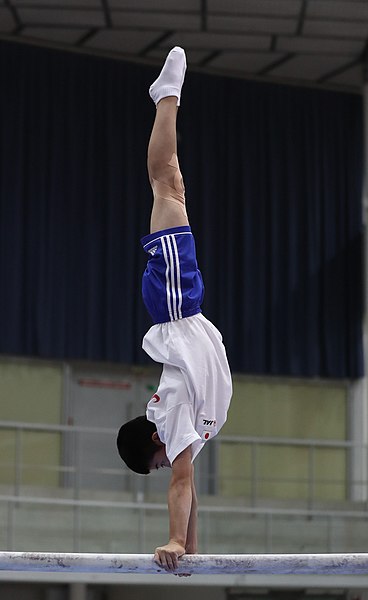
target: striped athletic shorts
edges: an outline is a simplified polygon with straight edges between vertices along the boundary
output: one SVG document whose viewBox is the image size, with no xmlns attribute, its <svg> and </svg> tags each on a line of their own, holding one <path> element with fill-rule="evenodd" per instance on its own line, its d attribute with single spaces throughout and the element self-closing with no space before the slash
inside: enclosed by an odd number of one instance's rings
<svg viewBox="0 0 368 600">
<path fill-rule="evenodd" d="M 181 226 L 155 232 L 141 239 L 142 246 L 150 256 L 142 280 L 142 294 L 145 305 L 155 324 L 174 321 L 200 313 L 204 294 L 204 288 L 201 274 L 198 268 L 196 257 L 195 242 L 190 226 Z"/>
</svg>

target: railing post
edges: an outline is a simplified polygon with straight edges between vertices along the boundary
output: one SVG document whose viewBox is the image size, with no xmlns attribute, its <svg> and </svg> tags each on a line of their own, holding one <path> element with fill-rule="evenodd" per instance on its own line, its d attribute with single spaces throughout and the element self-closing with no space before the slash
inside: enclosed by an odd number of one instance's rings
<svg viewBox="0 0 368 600">
<path fill-rule="evenodd" d="M 272 517 L 272 513 L 267 513 L 266 516 L 266 552 L 268 553 L 272 553 L 273 542 L 272 537 L 272 528 L 273 522 Z"/>
<path fill-rule="evenodd" d="M 80 440 L 81 432 L 75 431 L 74 434 L 74 476 L 74 497 L 75 503 L 73 507 L 73 546 L 74 552 L 80 552 L 80 538 L 81 528 L 80 507 L 77 502 L 80 498 L 80 489 L 81 485 L 80 479 L 81 475 L 80 470 Z"/>
<path fill-rule="evenodd" d="M 257 443 L 252 441 L 251 446 L 251 504 L 254 508 L 256 506 L 258 497 L 258 489 L 257 482 L 258 484 L 257 461 Z"/>
<path fill-rule="evenodd" d="M 210 530 L 209 523 L 209 512 L 204 510 L 203 515 L 203 519 L 204 529 L 203 527 L 204 535 L 203 540 L 204 552 L 208 554 L 209 548 L 209 528 Z"/>
<path fill-rule="evenodd" d="M 80 474 L 81 476 L 80 469 L 80 436 L 81 432 L 75 430 L 74 441 L 75 439 L 74 448 L 74 498 L 79 500 L 80 496 Z"/>
<path fill-rule="evenodd" d="M 139 523 L 138 521 L 139 535 L 139 551 L 140 553 L 144 553 L 145 540 L 146 525 L 145 520 L 145 510 L 144 506 L 140 506 L 139 508 L 138 515 Z"/>
<path fill-rule="evenodd" d="M 70 583 L 69 586 L 69 600 L 87 600 L 87 584 L 85 583 Z"/>
<path fill-rule="evenodd" d="M 12 500 L 11 499 L 8 503 L 8 507 L 7 532 L 7 547 L 8 551 L 12 551 L 14 546 L 14 504 Z"/>
<path fill-rule="evenodd" d="M 365 489 L 366 507 L 367 512 L 368 510 L 368 484 L 365 482 L 368 482 L 368 445 L 366 445 L 365 448 L 365 455 L 366 460 L 365 473 L 364 483 Z M 364 452 L 364 447 L 363 449 L 363 454 Z"/>
<path fill-rule="evenodd" d="M 18 428 L 17 427 L 15 437 L 16 435 L 15 442 L 15 468 L 14 491 L 14 495 L 19 497 L 21 488 L 22 476 L 22 463 L 21 465 L 22 457 L 22 429 Z"/>
<path fill-rule="evenodd" d="M 310 444 L 309 446 L 308 461 L 308 507 L 311 511 L 314 505 L 315 495 L 315 449 L 314 445 Z"/>
<path fill-rule="evenodd" d="M 327 552 L 331 552 L 333 551 L 332 534 L 332 518 L 333 517 L 329 516 L 327 518 Z"/>
<path fill-rule="evenodd" d="M 350 385 L 349 389 L 348 404 L 348 429 L 347 434 L 352 443 L 347 454 L 348 459 L 347 466 L 348 500 L 355 502 L 368 502 L 367 486 L 368 478 L 368 457 L 366 452 L 368 435 L 368 377 L 356 381 Z M 365 346 L 368 352 L 368 318 L 366 315 L 365 332 L 364 334 Z M 368 259 L 368 237 L 366 253 Z M 365 358 L 367 363 L 368 357 Z"/>
<path fill-rule="evenodd" d="M 73 552 L 80 552 L 80 538 L 81 528 L 80 507 L 76 502 L 73 507 Z"/>
</svg>

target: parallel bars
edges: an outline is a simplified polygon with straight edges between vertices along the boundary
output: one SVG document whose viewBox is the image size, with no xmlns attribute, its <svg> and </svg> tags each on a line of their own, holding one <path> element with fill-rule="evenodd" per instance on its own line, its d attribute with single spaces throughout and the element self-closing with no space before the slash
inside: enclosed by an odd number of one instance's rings
<svg viewBox="0 0 368 600">
<path fill-rule="evenodd" d="M 184 555 L 179 561 L 179 567 L 176 573 L 222 575 L 237 574 L 241 575 L 254 574 L 343 574 L 351 575 L 368 574 L 368 553 L 334 554 L 258 554 L 224 555 Z M 0 571 L 43 572 L 86 573 L 127 573 L 150 574 L 167 573 L 161 568 L 153 561 L 153 554 L 116 554 L 15 552 L 0 552 Z"/>
</svg>

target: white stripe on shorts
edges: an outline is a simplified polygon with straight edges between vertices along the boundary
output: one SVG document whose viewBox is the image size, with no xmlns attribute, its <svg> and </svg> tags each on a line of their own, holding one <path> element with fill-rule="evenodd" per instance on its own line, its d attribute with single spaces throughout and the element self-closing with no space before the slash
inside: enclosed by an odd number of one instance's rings
<svg viewBox="0 0 368 600">
<path fill-rule="evenodd" d="M 180 269 L 180 263 L 178 250 L 176 240 L 174 235 L 171 235 L 172 242 L 175 256 L 176 266 L 177 285 L 178 295 L 178 318 L 181 319 L 182 317 L 181 306 L 182 308 L 182 294 L 181 290 Z"/>
<path fill-rule="evenodd" d="M 164 259 L 166 264 L 166 269 L 165 273 L 166 279 L 166 287 L 167 303 L 170 320 L 172 321 L 174 320 L 173 318 L 171 306 L 171 294 L 170 287 L 169 268 L 170 270 L 169 263 L 167 254 L 166 245 L 164 239 L 165 238 L 161 238 L 160 237 L 162 246 Z"/>
<path fill-rule="evenodd" d="M 172 300 L 173 310 L 173 314 L 174 320 L 178 320 L 177 309 L 177 302 L 175 286 L 175 265 L 174 261 L 172 248 L 171 243 L 171 236 L 166 236 L 166 242 L 168 246 L 170 261 L 170 265 L 171 287 Z"/>
<path fill-rule="evenodd" d="M 166 280 L 166 290 L 168 311 L 171 322 L 182 318 L 182 313 L 181 309 L 182 305 L 182 297 L 180 275 L 180 263 L 179 254 L 174 233 L 161 238 L 164 259 L 166 266 L 166 270 L 165 274 Z"/>
</svg>

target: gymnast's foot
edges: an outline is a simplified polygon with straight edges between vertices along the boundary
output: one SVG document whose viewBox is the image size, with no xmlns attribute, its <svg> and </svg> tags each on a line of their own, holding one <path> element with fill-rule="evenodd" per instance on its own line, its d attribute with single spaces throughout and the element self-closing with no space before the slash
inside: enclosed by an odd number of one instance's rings
<svg viewBox="0 0 368 600">
<path fill-rule="evenodd" d="M 149 93 L 156 106 L 161 99 L 170 96 L 175 96 L 177 99 L 177 106 L 181 105 L 180 104 L 181 90 L 184 80 L 186 68 L 186 57 L 185 52 L 181 47 L 175 46 L 169 53 L 159 76 L 149 88 Z"/>
</svg>

